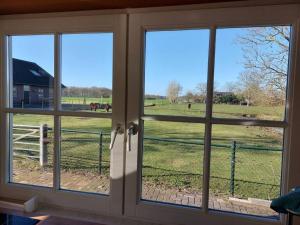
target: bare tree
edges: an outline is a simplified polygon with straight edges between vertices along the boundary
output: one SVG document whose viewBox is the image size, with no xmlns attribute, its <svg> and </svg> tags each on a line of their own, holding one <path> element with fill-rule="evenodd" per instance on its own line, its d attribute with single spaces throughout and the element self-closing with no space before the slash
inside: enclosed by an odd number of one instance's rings
<svg viewBox="0 0 300 225">
<path fill-rule="evenodd" d="M 170 103 L 176 103 L 178 100 L 178 98 L 182 90 L 182 86 L 176 81 L 171 81 L 168 86 L 167 91 L 167 98 L 169 99 Z"/>
<path fill-rule="evenodd" d="M 247 104 L 247 106 L 259 104 L 262 99 L 263 93 L 262 86 L 261 88 L 260 78 L 256 73 L 247 71 L 245 72 L 240 74 L 239 78 L 238 85 L 237 93 L 241 95 L 243 97 Z"/>
<path fill-rule="evenodd" d="M 239 85 L 235 82 L 227 82 L 225 85 L 225 91 L 227 92 L 231 92 L 236 93 L 238 91 L 239 87 Z"/>
<path fill-rule="evenodd" d="M 265 89 L 269 90 L 271 94 L 278 96 L 285 97 L 285 93 L 287 80 L 288 58 L 289 54 L 290 32 L 290 27 L 286 26 L 275 26 L 271 27 L 248 28 L 246 33 L 238 38 L 239 43 L 241 44 L 244 56 L 244 65 L 246 70 L 248 70 L 248 73 L 256 74 L 260 76 L 260 84 L 265 86 Z"/>
<path fill-rule="evenodd" d="M 187 102 L 190 102 L 194 100 L 195 96 L 193 92 L 191 91 L 187 91 L 185 95 L 185 98 Z"/>
<path fill-rule="evenodd" d="M 207 83 L 198 83 L 196 87 L 197 94 L 201 96 L 206 96 L 207 88 Z"/>
<path fill-rule="evenodd" d="M 207 88 L 207 83 L 198 83 L 195 89 L 196 89 L 196 92 L 198 101 L 202 102 L 203 104 L 206 100 Z"/>
<path fill-rule="evenodd" d="M 195 90 L 197 97 L 197 99 L 201 101 L 201 102 L 205 102 L 206 101 L 207 89 L 207 83 L 205 82 L 201 82 L 203 83 L 198 83 L 196 86 Z M 213 87 L 213 91 L 215 92 L 217 90 L 218 84 L 215 80 Z"/>
</svg>

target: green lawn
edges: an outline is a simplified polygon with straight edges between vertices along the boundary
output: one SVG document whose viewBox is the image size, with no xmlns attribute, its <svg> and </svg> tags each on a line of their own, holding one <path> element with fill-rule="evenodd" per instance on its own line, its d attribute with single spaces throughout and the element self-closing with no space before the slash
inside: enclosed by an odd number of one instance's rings
<svg viewBox="0 0 300 225">
<path fill-rule="evenodd" d="M 213 117 L 226 118 L 241 118 L 245 117 L 262 119 L 269 120 L 282 120 L 284 116 L 284 106 L 249 106 L 251 107 L 237 105 L 215 104 L 213 106 Z M 171 115 L 194 116 L 198 116 L 205 117 L 205 104 L 192 104 L 190 109 L 188 109 L 188 103 L 169 104 L 166 100 L 146 100 L 144 105 L 149 107 L 145 107 L 145 114 Z M 155 103 L 155 106 L 148 106 Z"/>
<path fill-rule="evenodd" d="M 269 120 L 282 120 L 284 116 L 284 106 L 251 106 L 251 107 L 236 105 L 214 104 L 213 109 L 213 116 L 221 118 L 241 118 L 246 117 L 262 119 Z M 172 115 L 195 116 L 205 116 L 205 104 L 195 104 L 194 102 L 189 110 L 186 103 L 171 104 L 165 99 L 146 99 L 144 105 L 145 103 L 145 114 Z M 112 104 L 112 98 L 95 98 L 73 97 L 62 97 L 62 104 L 84 104 L 84 98 L 85 100 L 85 104 L 88 105 L 92 103 Z"/>
<path fill-rule="evenodd" d="M 107 119 L 85 118 L 71 117 L 62 117 L 61 121 L 62 127 L 61 136 L 62 140 L 61 147 L 62 168 L 67 169 L 87 169 L 95 171 L 98 171 L 99 165 L 99 152 L 100 132 L 103 131 L 103 137 L 102 141 L 103 145 L 103 161 L 102 166 L 104 173 L 108 173 L 109 169 L 109 152 L 108 147 L 110 142 L 110 138 L 109 134 L 111 129 L 111 121 Z M 27 115 L 15 115 L 13 118 L 14 124 L 33 125 L 48 124 L 48 127 L 53 128 L 53 117 L 49 116 Z M 53 151 L 53 131 L 49 130 L 48 135 L 50 141 L 48 149 L 49 149 L 49 160 L 52 161 Z M 85 132 L 93 132 L 91 133 L 83 133 Z"/>
<path fill-rule="evenodd" d="M 270 199 L 278 196 L 279 192 L 281 160 L 281 152 L 272 150 L 280 150 L 282 146 L 282 133 L 275 129 L 258 127 L 213 125 L 211 161 L 211 173 L 210 192 L 215 195 L 229 196 L 231 150 L 232 141 L 237 141 L 235 177 L 235 195 L 242 198 L 253 197 L 265 199 Z M 199 124 L 164 122 L 145 121 L 144 130 L 143 170 L 142 177 L 144 183 L 148 183 L 160 187 L 167 187 L 180 190 L 201 191 L 202 185 L 202 170 L 204 130 L 204 125 Z M 99 168 L 99 133 L 103 130 L 103 157 L 102 168 L 104 174 L 109 175 L 109 148 L 111 123 L 108 119 L 62 117 L 61 165 L 64 170 L 97 172 Z M 283 107 L 254 107 L 223 105 L 214 105 L 215 116 L 235 118 L 242 118 L 242 114 L 251 114 L 258 118 L 279 120 L 283 115 Z M 156 103 L 147 100 L 147 104 L 156 104 L 152 107 L 146 107 L 145 114 L 162 114 L 198 116 L 203 116 L 205 111 L 204 104 L 193 104 L 191 110 L 187 109 L 187 104 L 177 104 L 171 105 L 161 99 Z M 25 115 L 14 115 L 14 124 L 35 125 L 46 123 L 49 127 L 53 127 L 53 117 L 49 116 Z M 84 131 L 96 132 L 96 134 L 81 133 Z M 255 150 L 248 148 L 265 148 L 266 150 Z M 49 137 L 53 137 L 53 133 L 49 131 Z M 52 154 L 48 154 L 51 162 Z M 49 144 L 50 149 L 54 141 Z"/>
<path fill-rule="evenodd" d="M 84 100 L 85 100 L 85 104 L 95 103 L 108 104 L 106 103 L 110 104 L 112 103 L 112 99 L 110 98 L 94 98 L 74 97 L 62 97 L 62 103 L 65 104 L 84 104 Z"/>
<path fill-rule="evenodd" d="M 238 149 L 243 146 L 247 148 L 254 147 L 278 150 L 281 150 L 281 136 L 271 130 L 266 128 L 238 126 L 229 126 L 217 125 L 213 127 L 213 134 L 211 160 L 211 177 L 210 192 L 216 195 L 229 195 L 230 185 L 230 179 L 231 145 L 233 140 L 237 141 L 235 177 L 235 195 L 239 197 L 253 197 L 267 199 L 276 197 L 279 193 L 281 158 L 281 152 L 277 151 Z M 199 190 L 202 186 L 202 170 L 204 126 L 200 125 L 165 122 L 147 122 L 145 124 L 145 136 L 164 140 L 166 139 L 179 142 L 170 142 L 145 139 L 144 144 L 144 167 L 143 174 L 145 182 L 149 182 L 159 185 L 164 185 L 168 187 L 177 187 L 183 189 Z"/>
</svg>

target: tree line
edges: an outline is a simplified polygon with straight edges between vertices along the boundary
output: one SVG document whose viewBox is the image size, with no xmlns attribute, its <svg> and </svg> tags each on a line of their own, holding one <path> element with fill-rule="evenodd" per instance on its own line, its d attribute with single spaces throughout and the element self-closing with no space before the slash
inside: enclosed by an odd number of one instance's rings
<svg viewBox="0 0 300 225">
<path fill-rule="evenodd" d="M 177 82 L 176 81 L 172 81 L 171 83 L 170 81 L 167 91 L 167 99 L 168 99 L 170 103 L 184 102 L 195 103 L 205 103 L 206 101 L 206 97 L 207 93 L 206 91 L 207 87 L 207 83 L 200 83 L 196 85 L 195 91 L 187 91 L 184 95 L 180 95 L 181 89 L 182 91 L 182 86 Z M 230 91 L 226 92 L 222 92 L 214 90 L 213 101 L 214 103 L 221 104 L 241 104 L 245 101 L 243 96 Z"/>
<path fill-rule="evenodd" d="M 79 87 L 71 86 L 69 87 L 63 88 L 62 92 L 62 96 L 65 97 L 85 97 L 99 98 L 103 97 L 106 98 L 111 97 L 112 93 L 112 90 L 108 88 L 102 87 Z"/>
</svg>

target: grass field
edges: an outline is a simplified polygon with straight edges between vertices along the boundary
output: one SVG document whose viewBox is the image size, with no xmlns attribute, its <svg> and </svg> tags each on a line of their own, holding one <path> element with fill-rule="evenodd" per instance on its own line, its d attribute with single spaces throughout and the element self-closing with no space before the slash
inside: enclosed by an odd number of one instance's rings
<svg viewBox="0 0 300 225">
<path fill-rule="evenodd" d="M 62 103 L 69 104 L 84 104 L 84 100 L 85 102 L 85 104 L 96 103 L 107 104 L 105 103 L 111 104 L 112 102 L 112 98 L 94 98 L 74 97 L 62 97 Z"/>
<path fill-rule="evenodd" d="M 284 106 L 254 106 L 248 107 L 246 106 L 234 105 L 214 104 L 213 109 L 213 116 L 221 118 L 240 118 L 247 117 L 260 119 L 271 120 L 282 120 L 284 117 Z M 205 104 L 192 104 L 192 108 L 188 110 L 187 103 L 169 104 L 168 99 L 145 99 L 144 105 L 146 106 L 144 110 L 145 114 L 175 115 L 192 116 L 205 116 Z M 86 98 L 85 101 L 86 104 L 95 103 L 112 104 L 112 98 Z M 62 102 L 64 104 L 84 104 L 84 98 L 76 97 L 63 97 Z M 149 106 L 154 104 L 156 106 Z"/>
<path fill-rule="evenodd" d="M 145 122 L 145 136 L 162 139 L 175 140 L 179 142 L 165 142 L 146 139 L 144 142 L 144 168 L 143 173 L 145 182 L 150 182 L 160 185 L 165 185 L 168 187 L 178 187 L 182 189 L 193 189 L 194 191 L 201 189 L 202 185 L 202 169 L 204 126 L 200 125 L 179 123 L 163 122 Z M 231 145 L 233 140 L 237 140 L 238 146 L 258 147 L 262 147 L 273 150 L 282 148 L 280 135 L 266 128 L 230 126 L 217 125 L 213 127 L 212 153 L 211 162 L 211 177 L 210 190 L 213 195 L 229 195 L 231 151 Z M 235 186 L 235 192 L 236 196 L 244 198 L 249 197 L 268 199 L 276 197 L 279 193 L 281 158 L 281 151 L 262 151 L 238 148 L 236 153 Z M 225 147 L 218 145 L 228 145 Z"/>
<path fill-rule="evenodd" d="M 230 165 L 232 149 L 232 141 L 237 141 L 235 177 L 235 196 L 243 198 L 252 197 L 266 199 L 270 199 L 278 196 L 281 173 L 281 161 L 282 155 L 281 151 L 270 151 L 282 149 L 282 131 L 275 129 L 259 127 L 213 125 L 211 164 L 211 170 L 210 193 L 219 196 L 228 196 L 230 188 Z M 150 184 L 159 187 L 166 187 L 179 190 L 185 190 L 199 192 L 202 188 L 202 170 L 204 129 L 204 125 L 200 124 L 147 121 L 144 124 L 144 134 L 143 167 L 142 180 L 144 184 Z M 109 152 L 108 148 L 110 140 L 111 121 L 107 119 L 84 118 L 62 117 L 61 165 L 64 170 L 97 172 L 99 168 L 99 133 L 103 130 L 103 160 L 102 167 L 104 175 L 109 176 Z M 223 105 L 214 105 L 214 113 L 215 117 L 243 118 L 243 113 L 257 118 L 280 120 L 283 116 L 283 107 L 254 107 Z M 155 104 L 155 106 L 145 108 L 145 114 L 152 114 L 203 116 L 206 107 L 202 104 L 193 104 L 189 111 L 186 104 L 179 104 L 169 105 L 165 100 L 149 101 L 144 104 Z M 38 125 L 45 122 L 49 127 L 53 127 L 53 116 L 14 115 L 14 124 Z M 95 134 L 79 133 L 83 131 L 95 132 Z M 67 187 L 67 181 L 62 180 L 62 185 Z M 262 148 L 265 150 L 255 150 L 251 148 Z M 16 166 L 22 166 L 23 159 Z M 65 130 L 72 130 L 78 132 L 70 132 Z M 93 101 L 95 99 L 90 99 L 85 102 Z M 53 137 L 50 131 L 49 138 Z M 53 141 L 49 145 L 50 150 Z M 51 160 L 51 153 L 48 158 Z"/>
<path fill-rule="evenodd" d="M 213 106 L 213 116 L 221 118 L 241 118 L 245 117 L 261 119 L 270 120 L 282 120 L 284 117 L 284 106 L 252 106 L 250 107 L 237 105 L 215 104 Z M 170 104 L 165 100 L 145 100 L 145 106 L 155 104 L 155 106 L 149 107 L 145 107 L 145 114 L 175 115 L 190 116 L 200 116 L 205 117 L 205 104 L 192 104 L 189 110 L 186 103 Z"/>
</svg>

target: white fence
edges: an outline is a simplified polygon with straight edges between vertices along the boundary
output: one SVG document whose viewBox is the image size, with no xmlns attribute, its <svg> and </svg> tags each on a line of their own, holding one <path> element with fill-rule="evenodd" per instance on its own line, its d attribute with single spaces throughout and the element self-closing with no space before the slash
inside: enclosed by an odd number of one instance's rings
<svg viewBox="0 0 300 225">
<path fill-rule="evenodd" d="M 13 152 L 14 156 L 34 159 L 38 159 L 41 167 L 47 165 L 48 161 L 48 151 L 47 146 L 49 142 L 48 137 L 48 128 L 47 124 L 41 124 L 40 126 L 18 125 L 13 125 Z"/>
</svg>

